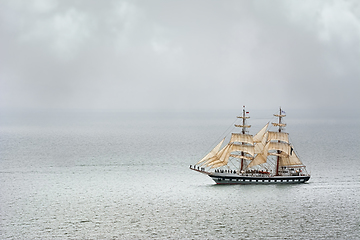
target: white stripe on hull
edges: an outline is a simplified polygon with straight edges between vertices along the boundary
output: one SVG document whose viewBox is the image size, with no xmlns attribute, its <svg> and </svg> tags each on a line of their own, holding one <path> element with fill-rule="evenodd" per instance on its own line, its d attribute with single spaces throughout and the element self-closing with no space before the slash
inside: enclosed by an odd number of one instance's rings
<svg viewBox="0 0 360 240">
<path fill-rule="evenodd" d="M 285 176 L 265 177 L 260 177 L 240 176 L 236 176 L 222 175 L 224 176 L 216 175 L 208 175 L 218 184 L 289 184 L 304 183 L 309 180 L 310 176 Z"/>
</svg>

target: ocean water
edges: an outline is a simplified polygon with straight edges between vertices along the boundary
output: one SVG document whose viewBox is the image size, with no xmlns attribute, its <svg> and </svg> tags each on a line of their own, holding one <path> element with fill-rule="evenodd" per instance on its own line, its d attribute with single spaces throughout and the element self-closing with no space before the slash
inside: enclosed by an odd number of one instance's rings
<svg viewBox="0 0 360 240">
<path fill-rule="evenodd" d="M 359 135 L 360 123 L 358 119 L 301 119 L 286 117 L 287 130 L 296 149 L 312 176 L 308 183 L 292 185 L 241 185 L 217 186 L 208 176 L 189 170 L 189 165 L 194 164 L 206 154 L 217 142 L 233 123 L 235 115 L 227 113 L 146 113 L 76 112 L 10 112 L 0 114 L 0 239 L 359 239 L 360 200 L 359 157 Z M 251 118 L 250 122 L 253 126 L 250 132 L 254 135 L 269 119 Z"/>
</svg>

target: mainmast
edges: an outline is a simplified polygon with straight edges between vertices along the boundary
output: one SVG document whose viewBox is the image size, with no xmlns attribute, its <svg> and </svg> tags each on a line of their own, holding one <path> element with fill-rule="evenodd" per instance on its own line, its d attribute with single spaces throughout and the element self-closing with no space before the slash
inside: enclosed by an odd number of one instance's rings
<svg viewBox="0 0 360 240">
<path fill-rule="evenodd" d="M 237 118 L 241 118 L 242 120 L 242 125 L 239 125 L 235 124 L 235 128 L 236 127 L 242 128 L 241 133 L 242 134 L 247 134 L 247 128 L 249 128 L 252 126 L 250 125 L 246 125 L 246 119 L 250 118 L 250 117 L 245 115 L 250 112 L 246 112 L 245 107 L 244 105 L 243 107 L 242 116 L 237 116 Z M 244 153 L 245 152 L 241 151 L 241 159 L 240 172 L 243 171 L 244 161 Z M 244 145 L 243 141 L 241 144 L 242 145 Z"/>
<path fill-rule="evenodd" d="M 278 117 L 278 123 L 272 123 L 273 125 L 278 127 L 278 131 L 279 133 L 282 132 L 282 131 L 286 125 L 285 123 L 282 123 L 282 118 L 286 116 L 284 111 L 283 112 L 280 106 L 279 113 L 280 114 L 274 114 L 274 116 Z M 276 167 L 276 171 L 275 175 L 278 176 L 279 166 L 280 159 L 280 155 L 281 151 L 279 150 L 277 150 L 278 155 L 277 156 Z M 278 142 L 280 143 L 280 139 Z"/>
</svg>

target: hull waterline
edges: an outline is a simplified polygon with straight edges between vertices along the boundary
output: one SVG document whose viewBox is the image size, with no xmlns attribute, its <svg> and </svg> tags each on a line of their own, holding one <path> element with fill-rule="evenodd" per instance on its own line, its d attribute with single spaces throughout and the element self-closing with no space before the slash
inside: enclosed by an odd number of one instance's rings
<svg viewBox="0 0 360 240">
<path fill-rule="evenodd" d="M 196 169 L 190 168 L 190 169 L 207 175 L 217 184 L 229 185 L 230 184 L 293 184 L 306 183 L 310 179 L 310 175 L 288 176 L 272 176 L 264 174 L 260 174 L 252 175 L 251 174 L 245 175 L 239 175 L 235 173 L 218 173 L 208 172 L 200 169 Z"/>
<path fill-rule="evenodd" d="M 234 173 L 234 176 L 228 175 L 220 175 L 208 174 L 216 183 L 217 184 L 296 184 L 303 183 L 307 182 L 310 178 L 310 176 L 270 176 L 266 177 L 258 176 L 243 176 L 235 175 Z"/>
</svg>

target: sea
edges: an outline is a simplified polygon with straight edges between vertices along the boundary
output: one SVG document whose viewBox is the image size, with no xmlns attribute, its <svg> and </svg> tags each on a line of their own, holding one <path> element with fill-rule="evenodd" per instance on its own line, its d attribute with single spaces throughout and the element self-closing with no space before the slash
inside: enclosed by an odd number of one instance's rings
<svg viewBox="0 0 360 240">
<path fill-rule="evenodd" d="M 358 118 L 328 118 L 294 115 L 288 111 L 284 121 L 288 124 L 286 129 L 297 153 L 311 174 L 310 182 L 303 184 L 261 185 L 217 185 L 208 176 L 188 169 L 209 152 L 224 136 L 232 131 L 238 112 L 215 111 L 191 112 L 168 111 L 148 112 L 93 111 L 60 111 L 1 111 L 0 116 L 0 239 L 360 239 L 360 183 L 359 150 L 360 122 Z M 267 111 L 264 115 L 261 111 L 249 115 L 250 133 L 255 134 L 269 121 L 276 121 Z"/>
</svg>

